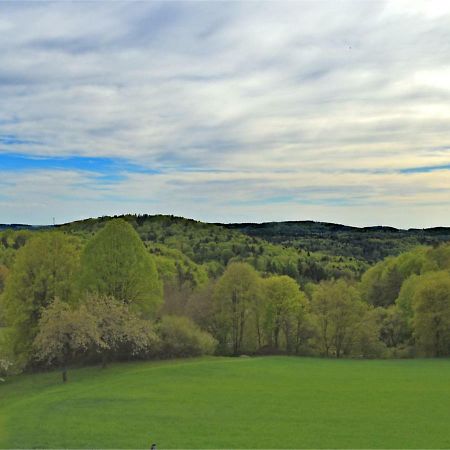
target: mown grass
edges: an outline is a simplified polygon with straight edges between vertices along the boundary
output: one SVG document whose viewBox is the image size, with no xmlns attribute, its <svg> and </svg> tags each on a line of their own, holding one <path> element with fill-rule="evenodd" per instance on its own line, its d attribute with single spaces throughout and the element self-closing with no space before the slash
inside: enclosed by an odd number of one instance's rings
<svg viewBox="0 0 450 450">
<path fill-rule="evenodd" d="M 212 358 L 159 362 L 116 364 L 104 370 L 94 367 L 69 371 L 69 383 L 63 386 L 58 372 L 18 376 L 0 385 L 0 446 L 11 448 L 147 448 L 155 441 L 159 448 L 450 448 L 450 360 L 400 360 L 376 361 L 332 360 L 286 357 L 260 358 Z"/>
</svg>

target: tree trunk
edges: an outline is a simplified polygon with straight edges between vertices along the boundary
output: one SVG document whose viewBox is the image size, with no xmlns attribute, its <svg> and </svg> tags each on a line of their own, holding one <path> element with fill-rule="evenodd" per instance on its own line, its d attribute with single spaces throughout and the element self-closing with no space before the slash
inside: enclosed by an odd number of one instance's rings
<svg viewBox="0 0 450 450">
<path fill-rule="evenodd" d="M 237 355 L 238 351 L 239 327 L 239 321 L 237 307 L 237 302 L 238 302 L 236 290 L 233 290 L 232 297 L 232 328 L 233 350 L 233 355 Z"/>
<path fill-rule="evenodd" d="M 274 331 L 274 343 L 275 349 L 278 349 L 279 343 L 279 336 L 280 328 L 278 324 L 278 322 L 275 326 Z"/>
<path fill-rule="evenodd" d="M 258 349 L 261 349 L 262 344 L 261 327 L 260 325 L 259 314 L 256 319 L 257 337 L 258 345 Z"/>
<path fill-rule="evenodd" d="M 108 354 L 107 356 L 106 350 L 102 355 L 102 369 L 105 369 L 107 366 L 108 358 Z"/>
<path fill-rule="evenodd" d="M 69 359 L 70 352 L 68 344 L 66 343 L 64 346 L 64 351 L 63 356 L 61 361 L 62 363 L 62 379 L 63 383 L 66 383 L 67 381 L 67 368 L 68 364 L 70 357 Z"/>
<path fill-rule="evenodd" d="M 243 346 L 244 329 L 245 319 L 245 311 L 241 311 L 240 318 L 239 337 L 239 352 L 240 352 Z"/>
</svg>

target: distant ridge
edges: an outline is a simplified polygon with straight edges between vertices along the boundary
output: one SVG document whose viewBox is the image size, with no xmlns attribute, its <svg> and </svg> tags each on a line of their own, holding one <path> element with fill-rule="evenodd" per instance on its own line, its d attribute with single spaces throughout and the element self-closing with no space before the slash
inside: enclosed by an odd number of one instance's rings
<svg viewBox="0 0 450 450">
<path fill-rule="evenodd" d="M 18 224 L 0 224 L 0 231 L 3 230 L 9 229 L 16 230 L 37 229 L 48 228 L 53 226 L 49 225 L 38 225 Z"/>
<path fill-rule="evenodd" d="M 390 226 L 380 225 L 361 227 L 330 222 L 325 222 L 309 220 L 295 221 L 279 221 L 257 222 L 234 222 L 230 223 L 212 222 L 205 222 L 180 216 L 159 214 L 152 215 L 144 214 L 140 215 L 128 214 L 104 216 L 93 218 L 80 219 L 56 225 L 58 227 L 91 221 L 97 221 L 102 222 L 114 218 L 124 218 L 135 217 L 138 219 L 167 218 L 195 223 L 220 226 L 230 229 L 236 229 L 241 230 L 247 228 L 261 229 L 268 228 L 278 225 L 283 225 L 287 227 L 291 227 L 300 226 L 315 232 L 323 231 L 346 232 L 344 231 L 363 232 L 412 233 L 417 233 L 450 234 L 450 227 L 445 227 L 441 226 L 426 228 L 413 228 L 403 229 Z M 35 229 L 50 228 L 55 225 L 33 225 L 17 223 L 10 224 L 0 224 L 0 230 L 9 229 Z"/>
<path fill-rule="evenodd" d="M 385 226 L 381 225 L 375 226 L 358 227 L 354 226 L 340 224 L 336 223 L 307 220 L 303 221 L 277 221 L 254 223 L 250 222 L 222 224 L 217 222 L 213 224 L 232 229 L 242 229 L 247 227 L 256 228 L 254 229 L 269 228 L 278 225 L 285 225 L 288 227 L 301 226 L 305 228 L 317 231 L 322 230 L 340 232 L 350 231 L 357 232 L 376 232 L 399 233 L 417 233 L 424 232 L 450 234 L 450 227 L 413 228 L 405 229 L 397 228 L 390 226 Z"/>
<path fill-rule="evenodd" d="M 220 260 L 227 261 L 233 257 L 258 257 L 259 253 L 254 249 L 260 244 L 263 254 L 283 253 L 283 249 L 294 249 L 297 255 L 306 255 L 319 265 L 326 266 L 328 271 L 350 269 L 356 271 L 387 257 L 396 255 L 422 245 L 429 246 L 436 246 L 450 241 L 450 227 L 436 227 L 425 229 L 399 229 L 388 226 L 355 227 L 341 224 L 311 221 L 295 221 L 252 223 L 208 223 L 171 215 L 128 214 L 84 219 L 54 226 L 65 232 L 86 235 L 96 233 L 109 219 L 122 218 L 130 223 L 146 242 L 174 245 L 174 239 L 188 249 L 187 254 L 197 262 L 202 263 L 207 260 L 205 255 L 221 253 Z M 27 230 L 52 229 L 54 225 L 36 226 L 21 224 L 0 225 L 0 230 Z M 266 244 L 276 245 L 278 249 L 267 247 Z M 285 257 L 284 265 L 290 259 Z"/>
</svg>

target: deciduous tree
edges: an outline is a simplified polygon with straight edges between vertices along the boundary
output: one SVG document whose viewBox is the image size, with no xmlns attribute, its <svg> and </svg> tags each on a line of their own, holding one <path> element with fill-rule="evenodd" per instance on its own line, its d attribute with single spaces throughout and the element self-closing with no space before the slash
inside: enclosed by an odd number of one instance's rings
<svg viewBox="0 0 450 450">
<path fill-rule="evenodd" d="M 43 312 L 39 322 L 39 331 L 35 339 L 33 344 L 35 351 L 34 356 L 39 360 L 45 361 L 50 364 L 55 363 L 62 368 L 62 376 L 63 382 L 67 382 L 67 366 L 69 362 L 76 354 L 81 353 L 87 350 L 91 347 L 104 347 L 104 344 L 98 331 L 95 317 L 89 313 L 86 307 L 82 305 L 75 309 L 68 304 L 56 298 Z"/>
<path fill-rule="evenodd" d="M 227 268 L 225 272 L 219 280 L 215 289 L 214 295 L 218 308 L 218 320 L 221 326 L 220 337 L 221 343 L 226 347 L 230 346 L 233 354 L 239 354 L 243 348 L 245 332 L 248 319 L 252 308 L 252 304 L 261 293 L 261 285 L 259 277 L 256 271 L 249 264 L 243 263 L 232 263 Z"/>
<path fill-rule="evenodd" d="M 149 318 L 153 315 L 162 301 L 162 286 L 157 271 L 153 256 L 148 252 L 139 236 L 130 224 L 120 219 L 115 219 L 110 221 L 87 243 L 82 256 L 82 270 L 81 283 L 82 289 L 92 293 L 113 297 L 130 306 L 134 310 Z"/>
<path fill-rule="evenodd" d="M 153 324 L 148 320 L 141 319 L 134 313 L 130 310 L 129 305 L 123 303 L 117 300 L 113 297 L 98 295 L 89 295 L 85 301 L 86 308 L 91 315 L 95 318 L 95 322 L 99 336 L 101 340 L 98 349 L 102 356 L 102 364 L 105 368 L 107 363 L 121 348 L 124 348 L 132 354 L 150 351 L 157 345 L 158 338 L 153 329 Z"/>
<path fill-rule="evenodd" d="M 367 309 L 367 306 L 361 301 L 359 293 L 355 287 L 343 280 L 322 282 L 314 289 L 311 304 L 318 335 L 318 343 L 322 353 L 326 356 L 334 355 L 338 358 L 342 356 L 345 352 L 350 353 L 356 334 Z"/>
<path fill-rule="evenodd" d="M 414 334 L 419 347 L 427 356 L 445 356 L 450 355 L 450 273 L 445 271 L 427 273 L 420 277 L 420 282 L 416 286 L 412 302 L 414 315 L 413 320 Z"/>
<path fill-rule="evenodd" d="M 38 330 L 37 327 L 42 309 L 49 305 L 56 297 L 65 302 L 71 301 L 74 296 L 74 279 L 79 266 L 79 251 L 74 239 L 58 232 L 46 232 L 34 235 L 18 252 L 12 269 L 7 279 L 2 299 L 3 313 L 7 326 L 11 328 L 11 341 L 15 353 L 26 358 L 33 340 Z"/>
<path fill-rule="evenodd" d="M 269 345 L 276 349 L 280 347 L 279 342 L 280 334 L 283 330 L 285 341 L 285 350 L 290 351 L 293 344 L 292 340 L 292 336 L 295 331 L 296 341 L 298 341 L 300 334 L 299 329 L 306 304 L 306 297 L 300 290 L 298 284 L 289 276 L 283 275 L 281 276 L 273 276 L 263 281 L 264 293 L 266 300 L 266 312 L 265 327 L 269 340 Z"/>
</svg>

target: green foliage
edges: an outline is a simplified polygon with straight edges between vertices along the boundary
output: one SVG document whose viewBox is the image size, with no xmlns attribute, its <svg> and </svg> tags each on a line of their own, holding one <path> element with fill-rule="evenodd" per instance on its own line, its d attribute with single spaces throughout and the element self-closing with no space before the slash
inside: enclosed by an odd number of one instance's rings
<svg viewBox="0 0 450 450">
<path fill-rule="evenodd" d="M 335 224 L 308 221 L 298 222 L 277 222 L 258 224 L 233 224 L 225 226 L 231 229 L 240 231 L 250 236 L 264 239 L 270 242 L 300 249 L 310 252 L 319 252 L 329 256 L 373 264 L 390 256 L 395 256 L 408 251 L 421 245 L 434 246 L 450 241 L 450 228 L 439 228 L 420 230 L 413 229 L 407 230 L 400 230 L 389 227 L 374 227 L 358 228 Z"/>
<path fill-rule="evenodd" d="M 36 359 L 45 361 L 50 364 L 55 362 L 63 367 L 63 382 L 67 380 L 66 375 L 68 361 L 78 353 L 86 352 L 92 346 L 97 346 L 101 347 L 104 345 L 96 325 L 96 320 L 93 315 L 89 313 L 86 307 L 82 305 L 75 309 L 66 303 L 56 298 L 43 312 L 39 322 L 39 331 L 34 341 L 33 346 L 35 350 L 34 356 Z"/>
<path fill-rule="evenodd" d="M 17 250 L 24 246 L 29 239 L 33 236 L 32 232 L 28 230 L 19 230 L 7 229 L 4 231 L 0 232 L 0 265 L 3 265 L 9 268 L 12 267 Z"/>
<path fill-rule="evenodd" d="M 143 320 L 131 311 L 128 305 L 112 297 L 97 295 L 91 295 L 86 298 L 84 303 L 87 310 L 94 318 L 97 331 L 100 339 L 97 343 L 97 352 L 101 353 L 103 366 L 105 367 L 109 359 L 113 358 L 121 349 L 129 354 L 136 355 L 154 351 L 158 343 L 158 338 L 153 330 L 153 324 L 147 320 Z"/>
<path fill-rule="evenodd" d="M 94 236 L 86 244 L 82 257 L 82 263 L 81 288 L 92 293 L 113 297 L 132 306 L 132 308 L 145 316 L 153 316 L 161 302 L 162 296 L 162 288 L 154 259 L 149 253 L 133 228 L 125 221 L 117 219 L 109 222 Z"/>
<path fill-rule="evenodd" d="M 317 343 L 321 353 L 327 356 L 335 355 L 338 358 L 344 355 L 352 355 L 357 347 L 358 341 L 363 337 L 367 341 L 369 337 L 363 335 L 369 328 L 367 327 L 368 315 L 368 307 L 361 299 L 357 289 L 343 280 L 328 282 L 322 282 L 314 289 L 311 302 L 313 318 L 317 331 Z M 371 326 L 373 332 L 378 336 L 378 331 Z"/>
<path fill-rule="evenodd" d="M 192 321 L 188 317 L 170 316 L 164 316 L 158 326 L 157 331 L 161 341 L 160 355 L 165 358 L 176 357 L 189 357 L 205 355 L 210 355 L 214 353 L 217 345 L 216 340 L 208 333 L 202 330 Z"/>
<path fill-rule="evenodd" d="M 307 303 L 306 295 L 298 289 L 299 287 L 295 280 L 287 276 L 274 276 L 264 280 L 263 285 L 266 305 L 264 329 L 268 337 L 268 341 L 270 348 L 279 349 L 280 345 L 280 333 L 284 332 L 284 346 L 286 351 L 292 352 L 294 348 L 298 349 L 300 345 L 301 327 L 306 315 Z"/>
<path fill-rule="evenodd" d="M 30 345 L 39 329 L 38 318 L 56 296 L 68 303 L 83 303 L 95 320 L 103 345 L 95 350 L 105 360 L 155 357 L 159 339 L 148 319 L 177 316 L 187 317 L 218 340 L 218 354 L 294 353 L 362 357 L 415 355 L 416 347 L 425 354 L 434 355 L 422 336 L 431 336 L 432 324 L 415 306 L 425 275 L 450 270 L 450 244 L 409 248 L 418 235 L 414 230 L 406 232 L 382 228 L 362 230 L 324 224 L 302 223 L 219 226 L 168 216 L 128 216 L 113 219 L 106 217 L 71 223 L 54 230 L 6 230 L 0 234 L 0 326 L 8 326 L 4 347 L 15 359 L 16 366 L 30 362 Z M 393 254 L 403 247 L 410 250 L 380 261 L 361 275 L 387 248 L 386 242 L 395 242 Z M 432 234 L 434 244 L 447 239 L 446 230 L 423 231 L 423 243 Z M 83 360 L 98 361 L 93 348 Z M 379 245 L 380 255 L 368 258 L 369 251 Z M 314 240 L 322 241 L 316 248 L 311 247 Z M 265 236 L 273 242 L 267 242 L 256 236 Z M 350 256 L 349 249 L 355 250 L 355 255 Z M 78 253 L 83 256 L 79 266 Z"/>
<path fill-rule="evenodd" d="M 416 286 L 412 301 L 414 316 L 413 322 L 414 326 L 414 332 L 419 348 L 428 356 L 450 356 L 450 272 L 444 271 L 423 274 Z"/>
<path fill-rule="evenodd" d="M 394 304 L 396 300 L 399 296 L 404 282 L 411 276 L 418 275 L 432 271 L 441 270 L 450 268 L 450 245 L 446 244 L 436 248 L 424 247 L 419 247 L 409 252 L 400 255 L 396 257 L 390 257 L 378 263 L 367 271 L 363 276 L 361 282 L 361 286 L 364 299 L 369 303 L 378 306 L 388 306 Z"/>
<path fill-rule="evenodd" d="M 6 283 L 6 280 L 9 273 L 9 269 L 4 265 L 0 265 L 0 296 L 3 291 L 5 287 Z"/>
<path fill-rule="evenodd" d="M 137 230 L 143 241 L 147 243 L 150 251 L 158 255 L 158 253 L 173 259 L 174 255 L 168 255 L 167 248 L 176 251 L 186 262 L 186 258 L 196 265 L 204 267 L 210 277 L 215 278 L 221 275 L 230 262 L 246 262 L 262 273 L 288 275 L 303 284 L 309 281 L 317 282 L 321 280 L 341 277 L 350 278 L 358 278 L 368 267 L 367 262 L 350 257 L 332 255 L 321 252 L 316 253 L 304 251 L 301 247 L 290 247 L 273 244 L 230 229 L 223 225 L 207 224 L 191 220 L 170 216 L 138 216 L 120 216 Z M 63 225 L 63 229 L 82 236 L 87 236 L 99 230 L 111 218 L 104 217 L 97 219 L 90 219 Z"/>
<path fill-rule="evenodd" d="M 187 285 L 190 289 L 194 289 L 203 285 L 208 281 L 208 269 L 202 265 L 197 264 L 179 250 L 171 248 L 164 244 L 156 244 L 148 243 L 147 247 L 151 253 L 155 256 L 155 260 L 158 270 L 159 275 L 166 285 L 168 284 L 180 287 Z"/>
<path fill-rule="evenodd" d="M 249 264 L 243 263 L 231 263 L 218 281 L 214 293 L 216 305 L 218 321 L 221 325 L 218 338 L 222 349 L 236 355 L 240 353 L 245 346 L 246 327 L 252 310 L 252 305 L 262 293 L 260 280 L 256 271 Z"/>
<path fill-rule="evenodd" d="M 8 337 L 7 328 L 0 328 L 0 381 L 5 381 L 5 377 L 10 374 L 14 373 L 14 369 L 17 369 L 13 361 L 13 356 L 10 351 L 10 347 L 8 344 Z"/>
<path fill-rule="evenodd" d="M 404 278 L 399 270 L 396 258 L 389 257 L 385 260 L 376 264 L 376 265 L 368 270 L 362 277 L 362 291 L 367 302 L 375 306 L 381 306 L 386 307 L 394 303 L 400 291 L 402 284 Z"/>
<path fill-rule="evenodd" d="M 421 275 L 412 275 L 406 279 L 402 285 L 399 295 L 396 301 L 396 304 L 404 316 L 409 322 L 412 318 L 414 313 L 412 304 L 414 295 L 416 291 L 420 285 L 421 281 Z"/>
<path fill-rule="evenodd" d="M 27 241 L 25 245 L 18 250 L 14 265 L 7 280 L 2 298 L 2 315 L 6 323 L 11 329 L 11 343 L 15 353 L 25 355 L 29 353 L 31 344 L 38 330 L 38 323 L 42 309 L 46 307 L 57 297 L 66 302 L 72 301 L 74 294 L 74 278 L 79 266 L 79 252 L 76 241 L 71 237 L 56 232 L 46 233 L 35 235 Z"/>
<path fill-rule="evenodd" d="M 407 344 L 410 340 L 412 331 L 406 313 L 397 305 L 392 305 L 387 308 L 377 308 L 378 319 L 381 323 L 380 330 L 380 338 L 388 348 L 397 348 Z M 407 280 L 404 285 L 408 282 Z"/>
<path fill-rule="evenodd" d="M 214 300 L 215 283 L 211 280 L 210 282 L 190 294 L 188 298 L 184 313 L 203 329 L 207 331 L 214 336 L 219 336 L 221 327 L 218 321 L 219 318 L 217 312 L 217 304 Z"/>
</svg>

